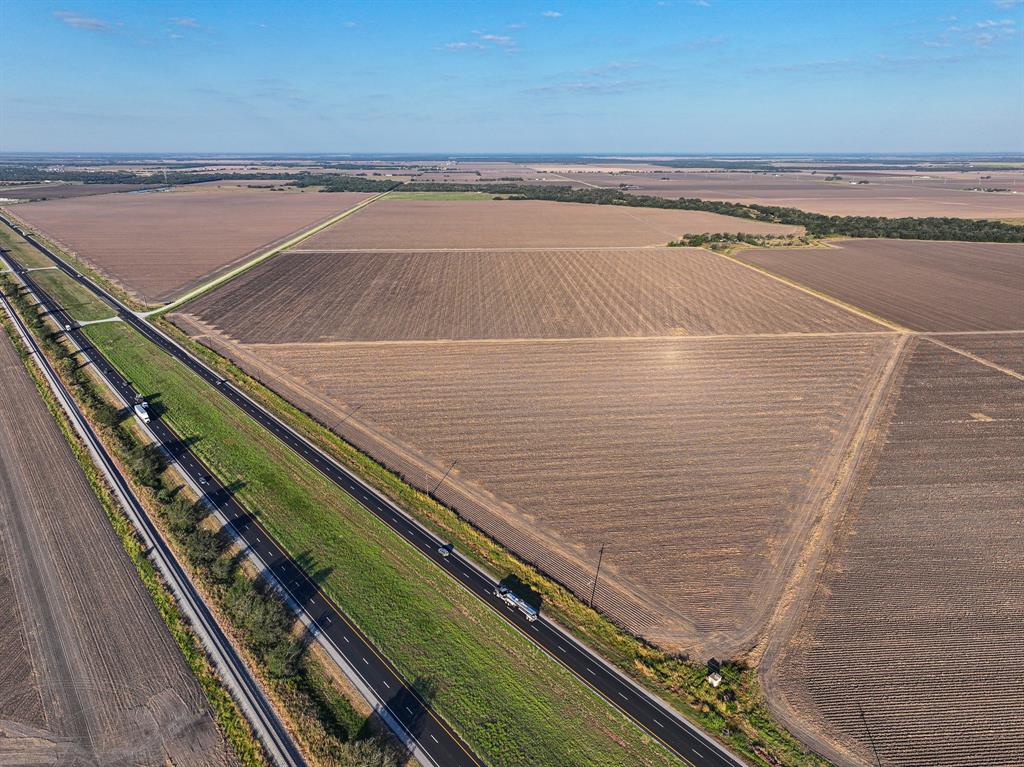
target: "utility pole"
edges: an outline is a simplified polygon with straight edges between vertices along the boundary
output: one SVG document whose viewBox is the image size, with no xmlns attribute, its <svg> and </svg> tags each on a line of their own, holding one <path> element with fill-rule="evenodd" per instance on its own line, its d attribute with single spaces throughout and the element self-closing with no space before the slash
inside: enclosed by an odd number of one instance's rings
<svg viewBox="0 0 1024 767">
<path fill-rule="evenodd" d="M 431 495 L 433 495 L 441 485 L 455 466 L 458 461 L 453 461 L 444 474 L 431 491 Z"/>
<path fill-rule="evenodd" d="M 592 591 L 589 602 L 589 607 L 593 608 L 593 602 L 596 592 L 603 556 L 606 543 L 602 543 L 599 552 L 599 557 L 596 570 Z"/>
<path fill-rule="evenodd" d="M 874 740 L 873 736 L 867 722 L 862 704 L 858 701 L 858 709 L 868 737 L 875 759 L 877 767 L 881 767 L 881 763 Z"/>
</svg>

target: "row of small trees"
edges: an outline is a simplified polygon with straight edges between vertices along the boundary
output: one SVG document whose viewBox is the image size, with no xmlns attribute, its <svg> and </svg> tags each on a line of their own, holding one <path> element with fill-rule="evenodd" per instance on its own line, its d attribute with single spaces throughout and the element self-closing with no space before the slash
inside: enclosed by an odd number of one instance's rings
<svg viewBox="0 0 1024 767">
<path fill-rule="evenodd" d="M 999 221 L 945 217 L 895 218 L 868 216 L 833 216 L 785 207 L 685 198 L 673 199 L 655 196 L 630 194 L 618 189 L 574 188 L 567 186 L 531 186 L 504 184 L 453 184 L 420 182 L 405 185 L 403 191 L 477 191 L 508 196 L 512 199 L 524 199 L 697 211 L 714 213 L 763 222 L 804 227 L 807 233 L 815 237 L 836 236 L 880 238 L 993 242 L 1024 242 L 1024 227 Z"/>
</svg>

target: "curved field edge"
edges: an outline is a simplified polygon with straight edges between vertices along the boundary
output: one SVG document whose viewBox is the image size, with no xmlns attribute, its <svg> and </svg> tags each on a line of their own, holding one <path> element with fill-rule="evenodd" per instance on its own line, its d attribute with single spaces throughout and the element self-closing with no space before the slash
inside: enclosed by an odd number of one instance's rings
<svg viewBox="0 0 1024 767">
<path fill-rule="evenodd" d="M 29 354 L 4 313 L 0 313 L 0 322 L 15 348 L 44 403 L 60 429 L 149 595 L 160 616 L 198 682 L 210 706 L 219 730 L 244 767 L 264 767 L 269 764 L 262 747 L 235 701 L 221 682 L 196 636 L 182 615 L 172 594 L 145 553 L 144 548 L 132 524 L 124 513 L 47 385 L 31 362 Z M 4 290 L 10 284 L 5 279 Z"/>
<path fill-rule="evenodd" d="M 163 316 L 157 323 L 160 328 L 320 447 L 437 534 L 453 542 L 462 554 L 498 577 L 511 574 L 543 596 L 544 612 L 636 681 L 671 704 L 681 714 L 755 764 L 817 767 L 829 763 L 806 749 L 769 711 L 755 671 L 740 660 L 723 664 L 724 683 L 716 690 L 706 684 L 707 666 L 664 651 L 626 630 L 607 616 L 587 606 L 562 585 L 523 560 L 435 498 L 416 489 L 311 416 L 260 383 L 222 355 L 188 336 Z"/>
<path fill-rule="evenodd" d="M 166 410 L 164 417 L 184 439 L 199 435 L 193 450 L 229 483 L 237 482 L 236 496 L 294 557 L 304 562 L 322 587 L 374 641 L 406 678 L 429 690 L 430 703 L 490 765 L 537 764 L 667 765 L 678 763 L 661 746 L 439 569 L 425 564 L 421 554 L 225 399 L 201 396 L 210 387 L 125 325 L 90 325 L 86 334 L 137 387 Z"/>
</svg>

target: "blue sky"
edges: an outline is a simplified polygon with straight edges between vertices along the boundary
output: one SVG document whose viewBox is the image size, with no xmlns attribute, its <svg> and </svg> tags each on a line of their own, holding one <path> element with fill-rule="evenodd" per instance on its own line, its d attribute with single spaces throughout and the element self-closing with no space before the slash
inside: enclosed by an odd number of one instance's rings
<svg viewBox="0 0 1024 767">
<path fill-rule="evenodd" d="M 781 152 L 1013 151 L 1024 147 L 1024 1 L 978 0 L 971 2 L 741 2 L 726 0 L 638 0 L 633 2 L 447 3 L 108 2 L 0 0 L 0 151 L 329 152 Z"/>
</svg>

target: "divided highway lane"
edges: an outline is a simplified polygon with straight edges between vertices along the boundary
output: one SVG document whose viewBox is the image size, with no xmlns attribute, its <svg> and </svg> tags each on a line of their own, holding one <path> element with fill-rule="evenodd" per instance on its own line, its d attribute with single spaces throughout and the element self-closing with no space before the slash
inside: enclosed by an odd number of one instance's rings
<svg viewBox="0 0 1024 767">
<path fill-rule="evenodd" d="M 441 767 L 482 767 L 467 745 L 429 707 L 362 633 L 277 544 L 273 539 L 215 478 L 212 473 L 184 444 L 178 435 L 159 418 L 153 418 L 146 426 L 194 483 L 205 490 L 207 500 L 226 518 L 237 536 L 242 539 L 310 620 L 379 700 L 379 705 L 403 730 L 399 735 L 419 752 L 427 763 Z M 92 361 L 109 385 L 129 404 L 139 401 L 139 394 L 90 341 L 63 308 L 32 280 L 26 270 L 16 268 L 19 278 L 30 287 L 45 309 Z"/>
<path fill-rule="evenodd" d="M 306 761 L 270 702 L 230 643 L 206 605 L 84 416 L 74 399 L 64 386 L 34 339 L 6 298 L 0 297 L 0 301 L 15 324 L 19 334 L 36 359 L 47 381 L 111 485 L 125 510 L 130 515 L 150 549 L 149 555 L 165 578 L 229 688 L 233 693 L 273 762 L 282 767 L 306 767 Z"/>
<path fill-rule="evenodd" d="M 558 625 L 542 616 L 532 623 L 495 594 L 496 583 L 491 577 L 456 552 L 446 558 L 437 551 L 444 543 L 371 487 L 253 400 L 230 384 L 168 336 L 125 306 L 19 227 L 14 227 L 32 245 L 46 255 L 66 273 L 118 310 L 120 316 L 155 344 L 214 386 L 225 396 L 406 539 L 482 601 L 488 605 L 605 699 L 629 717 L 687 763 L 697 767 L 743 767 L 745 763 L 679 715 L 667 704 L 626 677 L 592 650 L 579 642 Z M 0 221 L 13 226 L 4 216 Z"/>
</svg>

